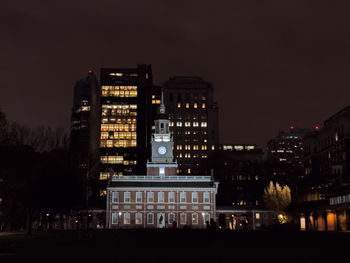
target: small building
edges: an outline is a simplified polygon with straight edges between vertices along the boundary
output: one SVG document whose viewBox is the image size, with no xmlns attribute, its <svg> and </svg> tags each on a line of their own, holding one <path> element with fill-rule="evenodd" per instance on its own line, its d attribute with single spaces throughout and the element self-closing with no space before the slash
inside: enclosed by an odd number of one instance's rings
<svg viewBox="0 0 350 263">
<path fill-rule="evenodd" d="M 147 175 L 139 176 L 111 176 L 107 189 L 107 200 L 106 223 L 107 228 L 167 228 L 172 227 L 187 228 L 206 228 L 206 223 L 213 219 L 215 222 L 216 216 L 216 196 L 218 183 L 215 183 L 211 176 L 185 176 L 177 175 L 177 170 L 178 166 L 173 156 L 173 139 L 170 133 L 169 126 L 169 121 L 165 114 L 165 109 L 162 97 L 162 102 L 160 106 L 160 114 L 159 119 L 155 121 L 155 132 L 152 138 L 152 160 L 147 162 Z"/>
</svg>

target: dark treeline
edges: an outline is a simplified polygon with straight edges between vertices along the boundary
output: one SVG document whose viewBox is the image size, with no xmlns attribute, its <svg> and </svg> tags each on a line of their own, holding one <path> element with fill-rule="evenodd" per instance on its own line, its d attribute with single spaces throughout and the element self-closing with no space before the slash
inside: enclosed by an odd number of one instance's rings
<svg viewBox="0 0 350 263">
<path fill-rule="evenodd" d="M 5 231 L 9 231 L 25 229 L 30 233 L 33 221 L 42 222 L 47 219 L 47 214 L 64 215 L 69 214 L 72 209 L 83 205 L 84 201 L 84 196 L 83 179 L 79 175 L 77 163 L 74 156 L 68 150 L 69 138 L 62 129 L 52 129 L 48 127 L 30 128 L 14 123 L 8 122 L 4 113 L 0 109 L 0 230 Z"/>
</svg>

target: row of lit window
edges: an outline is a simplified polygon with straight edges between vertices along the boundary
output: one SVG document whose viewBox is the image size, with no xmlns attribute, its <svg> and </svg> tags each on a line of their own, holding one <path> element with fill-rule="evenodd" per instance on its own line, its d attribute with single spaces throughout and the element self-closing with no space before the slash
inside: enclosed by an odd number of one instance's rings
<svg viewBox="0 0 350 263">
<path fill-rule="evenodd" d="M 200 155 L 196 154 L 193 154 L 192 157 L 191 157 L 191 153 L 186 153 L 184 154 L 180 153 L 175 157 L 179 158 L 207 158 L 207 155 L 205 154 Z"/>
<path fill-rule="evenodd" d="M 161 102 L 161 100 L 152 100 L 152 104 L 160 104 Z"/>
<path fill-rule="evenodd" d="M 178 150 L 182 150 L 184 148 L 186 150 L 191 150 L 191 145 L 184 145 L 184 147 L 181 145 L 177 145 L 176 148 Z M 199 145 L 193 145 L 192 148 L 194 150 L 199 150 L 200 145 L 199 147 Z M 202 150 L 207 150 L 207 145 L 201 145 L 201 151 Z"/>
<path fill-rule="evenodd" d="M 101 139 L 135 139 L 136 141 L 137 136 L 136 132 L 101 132 Z"/>
<path fill-rule="evenodd" d="M 117 72 L 113 72 L 108 74 L 111 76 L 115 76 L 120 77 L 124 76 L 129 77 L 136 77 L 139 75 L 136 73 L 123 73 Z M 147 76 L 147 73 L 146 74 Z"/>
<path fill-rule="evenodd" d="M 123 156 L 101 156 L 100 159 L 101 163 L 106 164 L 115 164 L 132 165 L 136 165 L 136 160 L 123 160 Z"/>
<path fill-rule="evenodd" d="M 193 108 L 198 109 L 196 108 L 200 108 L 199 107 L 198 103 L 194 102 L 196 103 L 193 103 Z M 185 103 L 185 108 L 188 108 L 186 109 L 190 108 L 190 103 Z M 202 103 L 201 106 L 202 109 L 205 109 L 206 107 L 206 103 Z M 182 105 L 179 101 L 177 104 L 177 108 L 181 108 L 182 106 Z"/>
<path fill-rule="evenodd" d="M 130 124 L 138 122 L 136 118 L 102 118 L 102 121 L 100 121 L 104 124 L 109 123 L 126 123 Z"/>
<path fill-rule="evenodd" d="M 130 110 L 134 109 L 137 109 L 137 104 L 103 104 L 102 107 L 102 109 L 132 109 Z"/>
<path fill-rule="evenodd" d="M 102 96 L 121 97 L 137 97 L 137 86 L 102 86 Z"/>
<path fill-rule="evenodd" d="M 136 124 L 102 124 L 101 127 L 101 131 L 136 131 Z"/>
<path fill-rule="evenodd" d="M 184 125 L 186 127 L 200 127 L 198 126 L 203 127 L 207 127 L 207 122 L 200 122 L 202 123 L 196 122 L 176 122 L 176 126 L 178 127 L 182 127 Z M 169 126 L 172 127 L 174 126 L 174 122 L 169 122 Z"/>
<path fill-rule="evenodd" d="M 143 198 L 143 192 L 136 192 L 135 195 L 135 199 L 132 198 L 132 193 L 130 192 L 124 192 L 123 195 L 123 200 L 120 199 L 119 192 L 114 191 L 116 192 L 112 192 L 112 203 L 118 203 L 122 202 L 127 203 L 131 203 L 133 199 L 134 200 L 138 203 L 142 203 Z M 147 192 L 147 203 L 155 203 L 155 197 L 154 192 Z M 166 201 L 165 198 L 165 193 L 163 192 L 158 192 L 157 195 L 157 199 L 158 203 L 163 203 Z M 170 203 L 175 203 L 176 199 L 175 194 L 175 192 L 168 192 L 168 197 L 167 202 Z M 199 201 L 199 197 L 198 192 L 192 192 L 191 195 L 191 202 L 194 203 L 198 203 Z M 180 203 L 186 203 L 187 201 L 187 192 L 180 192 L 180 196 L 179 197 Z M 202 199 L 203 203 L 210 203 L 210 193 L 208 192 L 203 192 L 203 197 Z"/>
<path fill-rule="evenodd" d="M 247 146 L 239 145 L 223 145 L 223 150 L 235 150 L 239 151 L 246 150 L 254 150 L 255 148 L 255 146 L 253 145 L 245 145 Z"/>
<path fill-rule="evenodd" d="M 110 110 L 108 109 L 104 109 L 102 110 L 102 114 L 103 118 L 105 116 L 137 116 L 137 111 L 131 111 L 128 109 L 122 109 L 124 110 L 118 109 L 114 109 Z"/>
<path fill-rule="evenodd" d="M 122 223 L 127 225 L 131 223 L 131 214 L 127 212 L 126 213 L 116 212 L 112 212 L 112 225 L 116 225 Z M 144 215 L 147 216 L 147 225 L 151 225 L 157 223 L 159 219 L 155 221 L 155 218 L 154 213 L 148 213 Z M 135 216 L 135 221 L 134 219 L 135 224 L 139 225 L 143 224 L 143 213 L 139 212 L 138 212 L 134 214 Z M 191 216 L 191 224 L 195 225 L 200 223 L 199 222 L 199 218 L 201 218 L 199 213 L 192 213 Z M 180 214 L 180 223 L 181 225 L 185 225 L 189 223 L 187 220 L 187 214 L 183 212 L 181 213 Z M 173 224 L 176 220 L 176 216 L 175 213 L 170 213 L 169 212 L 167 221 L 169 225 Z M 210 214 L 206 213 L 202 213 L 202 223 L 203 225 L 210 220 Z"/>
<path fill-rule="evenodd" d="M 137 145 L 137 141 L 135 140 L 101 140 L 100 145 L 101 148 L 109 148 L 118 147 L 123 148 L 132 147 L 136 147 Z"/>
</svg>

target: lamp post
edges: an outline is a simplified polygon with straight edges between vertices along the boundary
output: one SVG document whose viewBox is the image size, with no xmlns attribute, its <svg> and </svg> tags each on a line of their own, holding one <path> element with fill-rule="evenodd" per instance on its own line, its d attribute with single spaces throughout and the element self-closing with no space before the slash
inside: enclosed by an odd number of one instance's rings
<svg viewBox="0 0 350 263">
<path fill-rule="evenodd" d="M 118 230 L 120 227 L 120 223 L 122 212 L 119 212 L 118 215 L 119 216 L 118 219 Z"/>
<path fill-rule="evenodd" d="M 202 215 L 203 225 L 205 229 L 205 222 L 206 224 L 205 219 L 205 214 L 206 213 L 202 212 Z"/>
</svg>

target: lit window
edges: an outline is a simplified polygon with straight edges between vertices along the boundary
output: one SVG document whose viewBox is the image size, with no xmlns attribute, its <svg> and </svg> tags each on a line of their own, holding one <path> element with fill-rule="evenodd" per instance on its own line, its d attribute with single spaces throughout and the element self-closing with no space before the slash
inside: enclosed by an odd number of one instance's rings
<svg viewBox="0 0 350 263">
<path fill-rule="evenodd" d="M 130 213 L 124 213 L 124 224 L 130 224 Z"/>
<path fill-rule="evenodd" d="M 90 111 L 90 106 L 82 106 L 81 109 L 81 111 Z"/>
<path fill-rule="evenodd" d="M 138 224 L 142 224 L 142 214 L 138 212 L 138 213 L 135 214 L 135 223 Z"/>
<path fill-rule="evenodd" d="M 124 203 L 130 203 L 131 199 L 130 201 L 131 197 L 130 199 L 131 196 L 131 193 L 129 192 L 124 192 Z"/>
<path fill-rule="evenodd" d="M 191 146 L 189 145 L 185 145 L 185 150 L 191 150 Z"/>
<path fill-rule="evenodd" d="M 256 219 L 260 219 L 260 213 L 255 213 L 255 217 Z"/>
<path fill-rule="evenodd" d="M 202 103 L 202 107 L 203 109 L 206 108 L 206 103 Z"/>
<path fill-rule="evenodd" d="M 119 201 L 119 193 L 117 192 L 112 192 L 112 203 L 118 203 Z"/>
<path fill-rule="evenodd" d="M 164 203 L 164 192 L 158 192 L 158 203 Z"/>
<path fill-rule="evenodd" d="M 164 176 L 165 174 L 165 168 L 164 167 L 160 167 L 159 170 L 159 174 L 160 176 Z"/>
<path fill-rule="evenodd" d="M 185 127 L 190 127 L 191 125 L 191 123 L 189 122 L 185 122 Z"/>
<path fill-rule="evenodd" d="M 189 174 L 191 173 L 191 169 L 189 167 L 187 170 L 188 175 Z"/>
<path fill-rule="evenodd" d="M 187 108 L 189 108 L 189 103 L 186 103 L 185 106 Z"/>
<path fill-rule="evenodd" d="M 194 104 L 194 108 L 198 108 L 198 103 L 196 101 Z"/>
<path fill-rule="evenodd" d="M 100 194 L 99 192 L 100 197 L 105 197 L 107 193 L 106 190 L 100 190 Z"/>
<path fill-rule="evenodd" d="M 174 122 L 170 121 L 172 122 L 169 122 L 169 126 L 172 127 L 174 126 Z"/>
<path fill-rule="evenodd" d="M 177 108 L 181 108 L 181 103 L 177 103 Z"/>
<path fill-rule="evenodd" d="M 170 203 L 174 203 L 175 201 L 175 193 L 173 192 L 169 192 L 168 195 L 168 202 Z"/>
<path fill-rule="evenodd" d="M 201 122 L 201 127 L 207 127 L 207 122 Z"/>
<path fill-rule="evenodd" d="M 213 144 L 211 147 L 211 150 L 215 151 L 213 150 L 215 150 L 215 146 Z"/>
<path fill-rule="evenodd" d="M 176 146 L 177 150 L 182 150 L 182 145 L 178 145 Z"/>
<path fill-rule="evenodd" d="M 202 145 L 201 148 L 201 150 L 207 150 L 207 145 Z"/>
<path fill-rule="evenodd" d="M 199 123 L 197 122 L 193 122 L 193 127 L 198 127 L 199 125 Z"/>
<path fill-rule="evenodd" d="M 178 127 L 182 127 L 182 122 L 177 122 L 176 125 Z"/>
<path fill-rule="evenodd" d="M 199 146 L 197 145 L 193 145 L 193 150 L 198 150 L 199 148 Z"/>
</svg>

